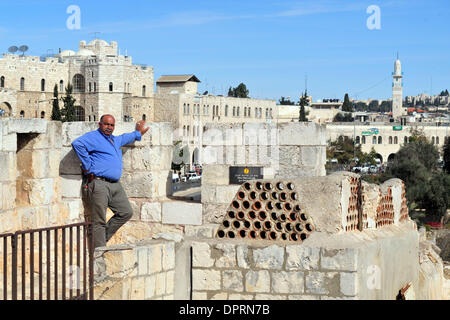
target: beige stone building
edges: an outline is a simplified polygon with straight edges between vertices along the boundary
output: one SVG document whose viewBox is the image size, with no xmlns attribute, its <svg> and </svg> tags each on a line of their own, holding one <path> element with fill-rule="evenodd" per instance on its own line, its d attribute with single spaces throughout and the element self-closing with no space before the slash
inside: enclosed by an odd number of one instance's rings
<svg viewBox="0 0 450 320">
<path fill-rule="evenodd" d="M 156 82 L 155 105 L 154 121 L 171 122 L 174 128 L 174 141 L 181 141 L 183 146 L 187 146 L 189 150 L 189 159 L 186 159 L 185 163 L 194 164 L 200 163 L 203 137 L 205 132 L 207 123 L 223 124 L 232 123 L 247 123 L 251 122 L 262 123 L 276 123 L 277 119 L 277 106 L 275 100 L 268 100 L 245 98 L 239 98 L 209 95 L 203 95 L 198 93 L 198 83 L 201 81 L 194 75 L 166 75 L 160 77 Z"/>
<path fill-rule="evenodd" d="M 146 119 L 152 119 L 153 114 L 153 95 L 154 71 L 152 67 L 133 65 L 131 56 L 121 55 L 118 51 L 118 43 L 113 41 L 109 44 L 103 40 L 97 39 L 87 43 L 80 40 L 78 52 L 70 50 L 61 51 L 53 57 L 43 58 L 32 56 L 22 56 L 15 54 L 4 54 L 0 61 L 0 109 L 4 110 L 4 117 L 43 118 L 50 119 L 51 115 L 54 85 L 58 85 L 59 99 L 65 94 L 65 88 L 70 82 L 73 86 L 78 121 L 97 121 L 102 114 L 110 113 L 122 121 Z M 60 109 L 63 105 L 60 100 Z"/>
</svg>

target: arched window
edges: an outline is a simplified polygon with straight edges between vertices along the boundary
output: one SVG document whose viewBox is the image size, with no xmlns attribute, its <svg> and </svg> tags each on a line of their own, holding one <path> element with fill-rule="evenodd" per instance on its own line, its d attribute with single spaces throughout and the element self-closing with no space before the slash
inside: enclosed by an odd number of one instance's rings
<svg viewBox="0 0 450 320">
<path fill-rule="evenodd" d="M 394 144 L 398 144 L 398 138 L 396 135 L 394 138 Z"/>
<path fill-rule="evenodd" d="M 3 75 L 0 79 L 0 87 L 3 88 L 5 87 L 5 78 Z"/>
<path fill-rule="evenodd" d="M 187 126 L 187 136 L 190 136 L 190 126 Z"/>
<path fill-rule="evenodd" d="M 404 144 L 407 144 L 408 143 L 408 139 L 406 135 L 404 138 Z"/>
<path fill-rule="evenodd" d="M 360 138 L 358 135 L 355 140 L 356 145 L 357 144 L 360 144 Z"/>
<path fill-rule="evenodd" d="M 43 110 L 41 113 L 41 119 L 44 119 L 45 117 L 45 113 Z"/>
<path fill-rule="evenodd" d="M 188 135 L 186 133 L 186 126 L 183 126 L 183 136 L 184 136 Z"/>
<path fill-rule="evenodd" d="M 89 92 L 92 92 L 92 84 L 93 83 L 89 82 Z"/>
<path fill-rule="evenodd" d="M 95 81 L 94 83 L 94 92 L 98 91 L 97 90 L 97 86 Z"/>
<path fill-rule="evenodd" d="M 142 116 L 142 120 L 145 121 L 146 121 L 146 114 L 143 114 Z"/>
<path fill-rule="evenodd" d="M 76 93 L 84 93 L 85 91 L 85 80 L 84 76 L 80 74 L 76 74 L 73 78 L 73 92 Z"/>
<path fill-rule="evenodd" d="M 64 81 L 62 80 L 60 80 L 59 85 L 59 89 L 60 93 L 63 93 L 64 91 Z"/>
<path fill-rule="evenodd" d="M 183 114 L 187 114 L 186 109 L 186 103 L 184 103 L 183 106 Z"/>
<path fill-rule="evenodd" d="M 236 116 L 236 107 L 233 107 L 233 116 Z"/>
<path fill-rule="evenodd" d="M 378 144 L 382 144 L 382 138 L 380 135 L 378 138 Z"/>
<path fill-rule="evenodd" d="M 269 116 L 269 112 L 268 114 L 269 111 L 266 107 L 265 114 L 266 120 Z"/>
<path fill-rule="evenodd" d="M 374 136 L 373 135 L 372 144 L 377 144 L 377 138 L 378 137 Z"/>
<path fill-rule="evenodd" d="M 366 144 L 366 137 L 364 136 L 362 136 L 362 144 Z"/>
<path fill-rule="evenodd" d="M 25 115 L 25 113 L 22 109 L 20 112 L 20 116 L 22 119 Z"/>
<path fill-rule="evenodd" d="M 389 136 L 389 144 L 393 144 L 393 140 L 392 136 Z"/>
<path fill-rule="evenodd" d="M 25 78 L 22 77 L 20 80 L 20 90 L 23 91 L 25 90 Z"/>
<path fill-rule="evenodd" d="M 225 108 L 225 116 L 228 117 L 228 105 L 226 105 Z"/>
<path fill-rule="evenodd" d="M 435 143 L 435 137 L 433 136 L 431 141 L 434 146 Z"/>
<path fill-rule="evenodd" d="M 143 85 L 142 90 L 142 96 L 145 97 L 146 95 L 146 87 L 147 86 Z"/>
<path fill-rule="evenodd" d="M 114 90 L 113 86 L 113 82 L 110 82 L 109 85 L 109 92 L 113 92 L 113 88 Z"/>
<path fill-rule="evenodd" d="M 45 79 L 41 79 L 41 91 L 44 92 L 45 90 Z"/>
<path fill-rule="evenodd" d="M 439 138 L 437 135 L 436 140 L 436 144 L 439 145 Z"/>
<path fill-rule="evenodd" d="M 85 121 L 85 111 L 83 107 L 79 106 L 75 106 L 75 121 Z"/>
<path fill-rule="evenodd" d="M 251 109 L 249 106 L 248 111 L 248 117 L 251 117 Z"/>
<path fill-rule="evenodd" d="M 88 116 L 89 122 L 91 121 L 91 115 Z"/>
</svg>

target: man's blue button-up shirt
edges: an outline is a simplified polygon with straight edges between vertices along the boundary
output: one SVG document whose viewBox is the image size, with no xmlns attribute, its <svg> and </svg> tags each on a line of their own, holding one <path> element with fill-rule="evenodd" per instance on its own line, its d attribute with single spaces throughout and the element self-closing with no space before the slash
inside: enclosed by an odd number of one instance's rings
<svg viewBox="0 0 450 320">
<path fill-rule="evenodd" d="M 121 178 L 123 166 L 122 159 L 122 151 L 120 148 L 135 141 L 135 140 L 140 141 L 142 137 L 139 131 L 128 133 L 118 136 L 110 136 L 104 135 L 98 128 L 98 130 L 87 133 L 75 140 L 71 145 L 81 161 L 83 170 L 88 174 L 92 173 L 96 176 L 102 177 L 117 181 Z"/>
</svg>

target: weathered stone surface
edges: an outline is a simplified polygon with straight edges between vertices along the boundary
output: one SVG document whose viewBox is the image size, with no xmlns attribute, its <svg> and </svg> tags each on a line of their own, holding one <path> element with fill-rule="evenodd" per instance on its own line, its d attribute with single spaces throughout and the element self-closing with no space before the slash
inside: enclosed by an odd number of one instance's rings
<svg viewBox="0 0 450 320">
<path fill-rule="evenodd" d="M 263 249 L 253 249 L 253 258 L 256 268 L 273 269 L 278 270 L 282 269 L 284 261 L 284 248 L 274 245 Z"/>
<path fill-rule="evenodd" d="M 355 272 L 350 273 L 348 272 L 341 272 L 340 275 L 340 292 L 345 295 L 348 296 L 356 296 L 358 292 L 357 288 L 358 284 L 357 277 L 357 273 Z"/>
<path fill-rule="evenodd" d="M 256 271 L 250 270 L 245 275 L 245 291 L 249 292 L 258 293 L 266 293 L 270 292 L 270 276 L 269 271 L 265 270 L 260 271 Z"/>
<path fill-rule="evenodd" d="M 162 203 L 162 221 L 164 224 L 189 225 L 202 225 L 202 205 L 199 203 L 191 203 L 179 201 L 167 201 Z"/>
<path fill-rule="evenodd" d="M 340 249 L 327 249 L 323 248 L 321 251 L 321 268 L 323 269 L 345 271 L 356 271 L 357 265 L 357 250 L 352 248 L 344 249 L 338 250 Z"/>
<path fill-rule="evenodd" d="M 235 245 L 231 244 L 217 244 L 215 247 L 216 251 L 220 252 L 221 256 L 216 260 L 215 265 L 218 268 L 232 268 L 236 266 L 236 249 Z"/>
<path fill-rule="evenodd" d="M 313 294 L 329 294 L 332 292 L 336 291 L 336 287 L 339 291 L 339 274 L 335 272 L 322 272 L 310 271 L 306 276 L 305 282 L 306 286 L 306 293 Z"/>
<path fill-rule="evenodd" d="M 220 290 L 221 286 L 221 275 L 220 271 L 215 270 L 193 269 L 193 290 Z"/>
<path fill-rule="evenodd" d="M 292 294 L 295 293 L 300 294 L 304 292 L 304 272 L 288 272 L 282 271 L 280 272 L 274 272 L 272 276 L 272 286 L 275 293 L 288 293 Z"/>
<path fill-rule="evenodd" d="M 212 267 L 214 264 L 214 259 L 211 258 L 211 249 L 209 244 L 201 242 L 194 242 L 192 243 L 193 253 L 193 267 Z"/>
<path fill-rule="evenodd" d="M 318 269 L 319 265 L 320 252 L 320 248 L 314 248 L 302 246 L 294 245 L 296 246 L 290 245 L 286 247 L 286 252 L 287 256 L 286 261 L 286 270 L 314 270 Z"/>
<path fill-rule="evenodd" d="M 242 292 L 244 288 L 243 281 L 243 275 L 241 271 L 235 270 L 231 270 L 229 271 L 223 271 L 222 273 L 223 289 L 227 291 Z"/>
<path fill-rule="evenodd" d="M 155 222 L 161 222 L 162 218 L 161 211 L 161 203 L 159 202 L 145 202 L 142 204 L 141 213 L 141 219 L 142 221 Z"/>
<path fill-rule="evenodd" d="M 239 267 L 244 269 L 248 269 L 250 268 L 249 251 L 248 246 L 243 245 L 239 245 L 238 247 L 237 245 L 237 263 Z"/>
</svg>

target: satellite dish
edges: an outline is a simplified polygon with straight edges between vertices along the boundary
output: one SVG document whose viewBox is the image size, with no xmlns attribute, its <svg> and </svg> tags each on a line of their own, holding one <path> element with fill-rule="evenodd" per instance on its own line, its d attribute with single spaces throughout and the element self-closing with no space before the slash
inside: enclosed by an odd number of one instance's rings
<svg viewBox="0 0 450 320">
<path fill-rule="evenodd" d="M 8 51 L 13 54 L 17 52 L 18 51 L 18 47 L 16 46 L 13 46 L 9 47 Z"/>
<path fill-rule="evenodd" d="M 27 50 L 28 52 L 29 47 L 25 45 L 21 46 L 20 46 L 18 50 L 21 52 L 22 52 L 22 57 Z"/>
</svg>

